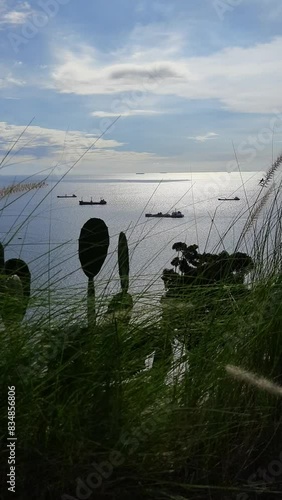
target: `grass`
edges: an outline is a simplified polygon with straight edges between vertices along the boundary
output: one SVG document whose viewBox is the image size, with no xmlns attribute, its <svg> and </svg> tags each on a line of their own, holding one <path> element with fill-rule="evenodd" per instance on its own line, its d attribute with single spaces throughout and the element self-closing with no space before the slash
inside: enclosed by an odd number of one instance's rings
<svg viewBox="0 0 282 500">
<path fill-rule="evenodd" d="M 103 315 L 108 302 L 107 289 L 112 287 L 113 276 L 103 284 L 98 306 L 99 320 L 96 326 L 85 324 L 85 300 L 68 303 L 68 297 L 56 304 L 50 322 L 50 302 L 35 295 L 31 304 L 34 313 L 21 326 L 1 331 L 0 370 L 1 396 L 0 429 L 3 445 L 0 453 L 2 490 L 6 490 L 7 472 L 7 386 L 16 386 L 16 489 L 18 497 L 40 500 L 75 499 L 201 499 L 245 500 L 259 498 L 280 498 L 282 489 L 281 420 L 282 349 L 281 327 L 282 319 L 281 260 L 281 185 L 277 185 L 266 204 L 264 191 L 250 207 L 241 242 L 251 248 L 255 266 L 245 294 L 239 294 L 237 285 L 194 286 L 187 301 L 172 300 L 165 306 L 158 298 L 147 314 L 146 303 L 153 305 L 150 293 L 137 295 L 135 307 L 137 312 L 129 323 Z M 155 356 L 152 368 L 144 370 L 145 362 L 153 351 Z M 210 307 L 207 313 L 203 305 L 207 303 Z M 270 382 L 279 387 L 274 392 Z M 272 167 L 269 177 L 269 182 L 274 174 Z"/>
</svg>

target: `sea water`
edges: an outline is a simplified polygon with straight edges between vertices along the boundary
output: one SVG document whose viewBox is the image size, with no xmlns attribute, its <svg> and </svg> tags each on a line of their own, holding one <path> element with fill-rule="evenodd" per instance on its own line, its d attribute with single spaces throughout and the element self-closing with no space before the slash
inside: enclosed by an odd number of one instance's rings
<svg viewBox="0 0 282 500">
<path fill-rule="evenodd" d="M 20 258 L 28 262 L 32 275 L 32 290 L 34 294 L 48 289 L 57 295 L 82 297 L 86 290 L 87 280 L 81 268 L 78 255 L 78 240 L 81 228 L 88 219 L 94 217 L 103 219 L 109 228 L 110 242 L 108 256 L 102 269 L 96 279 L 98 293 L 110 294 L 119 287 L 117 262 L 117 245 L 119 233 L 124 231 L 128 238 L 130 258 L 130 292 L 134 294 L 152 294 L 159 297 L 165 291 L 161 277 L 163 269 L 171 267 L 170 261 L 177 255 L 172 249 L 172 244 L 178 241 L 199 245 L 199 252 L 227 251 L 233 252 L 252 205 L 257 198 L 261 189 L 258 184 L 261 174 L 257 172 L 232 173 L 217 172 L 213 173 L 181 173 L 119 174 L 99 176 L 69 176 L 60 181 L 55 177 L 49 178 L 47 187 L 25 193 L 13 194 L 1 200 L 0 209 L 1 216 L 0 239 L 5 246 L 5 258 Z M 169 212 L 175 209 L 180 210 L 184 215 L 183 219 L 159 218 L 146 218 L 144 213 Z M 104 197 L 108 205 L 80 206 L 79 199 L 90 200 L 91 196 L 95 202 Z M 239 197 L 240 201 L 218 201 L 218 197 Z M 9 185 L 11 178 L 0 176 L 1 187 Z M 77 198 L 56 198 L 66 194 L 75 194 Z"/>
</svg>

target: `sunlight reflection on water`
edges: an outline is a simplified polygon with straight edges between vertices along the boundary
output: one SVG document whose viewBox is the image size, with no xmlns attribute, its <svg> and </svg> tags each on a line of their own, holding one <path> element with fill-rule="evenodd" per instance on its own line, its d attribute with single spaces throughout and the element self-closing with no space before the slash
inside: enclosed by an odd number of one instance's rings
<svg viewBox="0 0 282 500">
<path fill-rule="evenodd" d="M 78 239 L 82 225 L 91 217 L 102 218 L 108 226 L 111 240 L 108 257 L 97 279 L 101 290 L 107 284 L 109 293 L 119 286 L 117 264 L 117 244 L 119 231 L 126 232 L 129 243 L 130 258 L 131 292 L 136 294 L 150 285 L 152 289 L 161 293 L 164 286 L 160 277 L 164 268 L 169 266 L 174 254 L 171 246 L 177 241 L 184 241 L 188 244 L 198 243 L 201 253 L 206 248 L 212 252 L 219 243 L 218 251 L 225 247 L 229 252 L 233 250 L 247 217 L 247 204 L 252 205 L 259 191 L 258 180 L 260 176 L 256 173 L 230 174 L 218 173 L 174 174 L 115 175 L 90 178 L 70 178 L 55 186 L 56 181 L 48 180 L 48 187 L 19 197 L 13 195 L 1 202 L 1 241 L 6 244 L 13 236 L 6 250 L 6 258 L 18 257 L 27 261 L 31 268 L 33 279 L 33 288 L 46 287 L 50 282 L 52 287 L 62 291 L 76 288 L 76 294 L 84 294 L 86 289 L 86 278 L 81 270 L 78 255 Z M 184 213 L 184 219 L 145 219 L 145 212 L 170 212 L 176 208 Z M 103 197 L 108 201 L 106 206 L 79 206 L 78 201 L 82 196 L 85 201 L 91 197 L 95 200 Z M 237 196 L 241 199 L 236 202 L 218 202 L 220 196 Z M 236 217 L 240 220 L 230 229 L 223 243 L 219 241 Z M 57 196 L 65 193 L 78 195 L 73 199 L 58 199 Z"/>
</svg>

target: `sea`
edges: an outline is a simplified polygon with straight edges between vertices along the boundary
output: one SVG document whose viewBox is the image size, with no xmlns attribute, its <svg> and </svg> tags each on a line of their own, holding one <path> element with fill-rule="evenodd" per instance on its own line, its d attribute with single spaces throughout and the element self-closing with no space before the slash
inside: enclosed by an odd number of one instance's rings
<svg viewBox="0 0 282 500">
<path fill-rule="evenodd" d="M 175 242 L 184 242 L 188 244 L 197 244 L 200 252 L 234 251 L 240 234 L 245 224 L 251 207 L 261 193 L 259 182 L 262 172 L 233 172 L 141 173 L 83 176 L 49 177 L 46 181 L 47 185 L 39 189 L 11 194 L 0 199 L 1 222 L 0 227 L 0 241 L 5 245 L 5 259 L 20 258 L 27 262 L 31 271 L 33 297 L 41 297 L 53 294 L 52 301 L 61 298 L 71 301 L 86 297 L 87 279 L 81 268 L 78 253 L 78 240 L 82 227 L 89 218 L 102 218 L 108 227 L 110 236 L 109 252 L 103 268 L 95 279 L 97 294 L 106 297 L 119 290 L 117 259 L 117 246 L 119 233 L 123 231 L 128 238 L 130 261 L 130 294 L 147 297 L 149 303 L 159 299 L 165 291 L 161 275 L 164 268 L 171 268 L 171 261 L 176 255 L 172 247 Z M 175 209 L 180 210 L 184 215 L 182 219 L 160 218 L 146 218 L 145 213 L 170 212 Z M 12 177 L 0 175 L 0 188 L 25 181 L 24 177 Z M 89 201 L 91 197 L 95 202 L 103 198 L 108 202 L 103 206 L 79 206 L 79 200 Z M 232 198 L 236 196 L 240 199 L 236 201 L 218 201 L 222 197 Z M 77 198 L 56 198 L 65 194 L 70 195 L 75 194 Z M 26 182 L 37 182 L 39 178 L 34 177 Z M 249 250 L 241 247 L 241 251 Z"/>
</svg>

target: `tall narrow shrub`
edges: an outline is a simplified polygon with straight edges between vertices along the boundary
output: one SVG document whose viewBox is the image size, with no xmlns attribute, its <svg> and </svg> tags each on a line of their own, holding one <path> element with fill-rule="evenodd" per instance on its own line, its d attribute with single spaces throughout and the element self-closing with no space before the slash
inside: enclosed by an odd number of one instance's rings
<svg viewBox="0 0 282 500">
<path fill-rule="evenodd" d="M 125 234 L 122 231 L 119 236 L 118 247 L 118 262 L 119 274 L 121 286 L 122 291 L 117 294 L 112 298 L 107 311 L 108 314 L 113 314 L 114 319 L 121 318 L 124 323 L 128 323 L 130 319 L 130 313 L 133 307 L 133 303 L 132 296 L 128 293 L 129 283 L 129 255 L 127 239 Z"/>
<path fill-rule="evenodd" d="M 125 233 L 121 232 L 119 236 L 118 247 L 118 263 L 120 280 L 121 286 L 123 293 L 127 293 L 129 285 L 129 255 L 127 239 Z"/>
<path fill-rule="evenodd" d="M 90 218 L 84 225 L 81 230 L 79 240 L 79 257 L 82 268 L 88 279 L 87 307 L 88 317 L 88 326 L 96 324 L 95 293 L 94 278 L 100 271 L 107 256 L 109 244 L 109 236 L 108 229 L 105 223 L 102 219 L 94 218 Z"/>
</svg>

